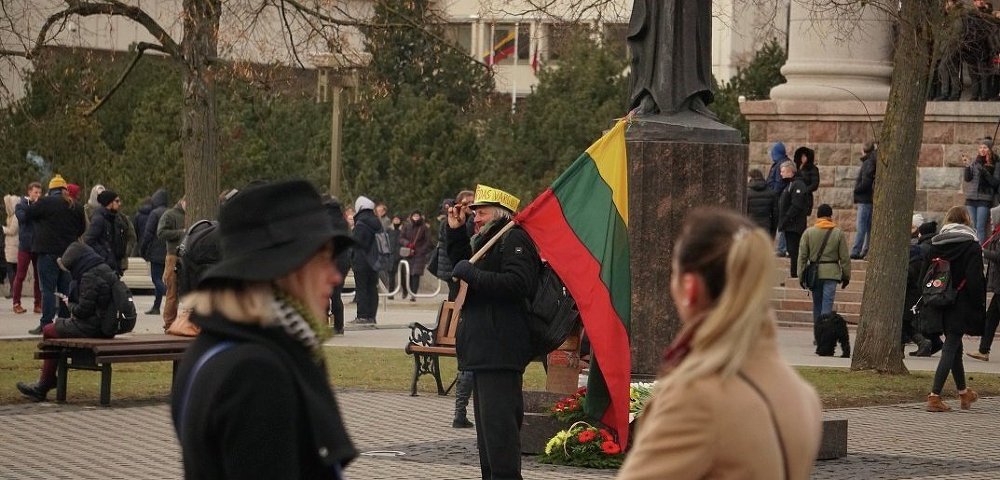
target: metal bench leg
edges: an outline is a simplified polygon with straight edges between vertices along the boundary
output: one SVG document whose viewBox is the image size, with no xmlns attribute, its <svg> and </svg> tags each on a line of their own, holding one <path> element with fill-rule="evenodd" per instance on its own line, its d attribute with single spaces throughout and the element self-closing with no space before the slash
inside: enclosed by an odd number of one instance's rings
<svg viewBox="0 0 1000 480">
<path fill-rule="evenodd" d="M 417 396 L 417 384 L 420 374 L 420 355 L 415 353 L 413 354 L 414 362 L 414 368 L 413 377 L 411 385 L 411 396 Z"/>
<path fill-rule="evenodd" d="M 57 367 L 56 396 L 56 401 L 63 402 L 66 400 L 68 377 L 68 358 L 64 353 L 59 356 Z"/>
<path fill-rule="evenodd" d="M 101 365 L 101 376 L 100 399 L 100 404 L 103 406 L 110 406 L 110 401 L 111 385 L 112 367 L 112 363 L 105 363 Z"/>
<path fill-rule="evenodd" d="M 448 395 L 450 392 L 455 386 L 459 377 L 459 373 L 457 373 L 455 377 L 451 383 L 447 388 L 445 391 L 445 395 Z"/>
<path fill-rule="evenodd" d="M 438 355 L 433 357 L 432 371 L 432 375 L 434 376 L 437 386 L 439 396 L 446 396 L 447 394 L 443 386 L 440 373 L 439 360 Z"/>
</svg>

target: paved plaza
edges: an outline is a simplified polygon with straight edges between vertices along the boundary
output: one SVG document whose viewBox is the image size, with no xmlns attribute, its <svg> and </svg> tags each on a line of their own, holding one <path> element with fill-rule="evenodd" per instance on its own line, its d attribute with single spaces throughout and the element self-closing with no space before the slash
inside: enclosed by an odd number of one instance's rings
<svg viewBox="0 0 1000 480">
<path fill-rule="evenodd" d="M 180 457 L 169 416 L 169 406 L 160 402 L 135 403 L 117 402 L 110 408 L 49 403 L 0 406 L 0 479 L 176 479 L 182 477 Z M 921 403 L 893 406 L 831 410 L 824 413 L 827 418 L 849 420 L 848 456 L 844 459 L 818 462 L 813 479 L 1000 479 L 1000 457 L 995 450 L 1000 441 L 1000 399 L 986 398 L 976 404 L 974 410 L 932 414 L 923 411 Z M 338 397 L 350 433 L 357 447 L 365 453 L 346 470 L 348 479 L 479 479 L 474 430 L 449 428 L 454 398 L 425 395 L 413 398 L 402 392 L 352 391 L 338 391 Z M 401 349 L 409 331 L 402 327 L 414 320 L 433 324 L 436 300 L 422 299 L 416 303 L 388 301 L 380 314 L 381 328 L 350 331 L 329 341 L 330 346 L 363 346 Z M 792 363 L 804 365 L 847 366 L 850 360 L 812 356 L 811 331 L 783 328 L 779 333 L 783 353 Z M 612 479 L 615 472 L 543 465 L 525 456 L 524 473 L 525 479 Z M 0 338 L 16 338 L 33 325 L 36 315 L 12 315 L 7 304 L 0 306 Z M 906 359 L 911 370 L 933 370 L 938 358 Z M 153 333 L 160 327 L 158 317 L 141 316 L 139 331 Z M 997 372 L 997 362 L 969 362 L 969 371 Z M 147 308 L 151 298 L 136 297 L 140 308 Z M 348 318 L 353 318 L 353 309 L 348 305 Z"/>
</svg>

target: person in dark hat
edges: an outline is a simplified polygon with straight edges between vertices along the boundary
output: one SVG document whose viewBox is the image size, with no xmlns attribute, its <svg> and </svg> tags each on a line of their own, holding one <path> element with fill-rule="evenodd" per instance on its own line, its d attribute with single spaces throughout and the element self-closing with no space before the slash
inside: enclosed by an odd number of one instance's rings
<svg viewBox="0 0 1000 480">
<path fill-rule="evenodd" d="M 134 232 L 130 231 L 131 226 L 127 219 L 119 214 L 121 200 L 117 193 L 107 188 L 95 196 L 99 205 L 94 211 L 86 232 L 83 237 L 84 242 L 100 255 L 112 270 L 121 275 L 127 265 L 127 257 L 129 238 L 134 238 Z"/>
<path fill-rule="evenodd" d="M 343 279 L 333 260 L 354 243 L 347 231 L 334 229 L 319 194 L 309 182 L 300 180 L 256 185 L 242 190 L 221 207 L 218 221 L 221 260 L 205 272 L 195 290 L 184 298 L 183 303 L 192 309 L 192 321 L 202 329 L 179 366 L 173 388 L 171 411 L 174 425 L 181 447 L 186 478 L 234 478 L 337 479 L 357 453 L 347 433 L 327 376 L 322 343 L 329 334 L 324 321 L 331 292 Z"/>
<path fill-rule="evenodd" d="M 913 308 L 919 301 L 922 294 L 922 268 L 930 251 L 932 238 L 936 235 L 938 226 L 937 221 L 926 221 L 917 227 L 917 242 L 909 247 L 909 255 L 904 310 L 902 317 L 903 325 L 903 341 L 906 342 L 906 335 L 917 346 L 917 350 L 910 352 L 909 356 L 930 356 L 941 350 L 943 343 L 939 334 L 932 334 L 921 332 Z"/>
<path fill-rule="evenodd" d="M 523 229 L 510 226 L 519 201 L 516 197 L 499 189 L 478 185 L 471 206 L 474 216 L 474 232 L 471 238 L 466 227 L 466 203 L 457 204 L 448 210 L 447 252 L 454 264 L 453 275 L 468 285 L 456 336 L 456 347 L 459 370 L 472 373 L 473 404 L 482 479 L 521 479 L 520 438 L 519 432 L 523 416 L 522 383 L 523 372 L 532 358 L 527 305 L 534 293 L 541 263 L 534 243 Z M 470 262 L 470 256 L 482 250 L 483 254 L 475 264 Z M 497 235 L 502 235 L 491 248 L 486 249 L 486 244 Z"/>
</svg>

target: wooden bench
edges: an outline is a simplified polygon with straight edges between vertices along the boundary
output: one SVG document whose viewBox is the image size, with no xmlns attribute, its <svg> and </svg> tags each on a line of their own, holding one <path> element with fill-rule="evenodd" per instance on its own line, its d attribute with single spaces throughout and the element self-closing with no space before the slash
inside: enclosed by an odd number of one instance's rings
<svg viewBox="0 0 1000 480">
<path fill-rule="evenodd" d="M 94 338 L 55 338 L 43 340 L 34 355 L 35 359 L 47 360 L 52 359 L 57 360 L 57 374 L 56 397 L 57 401 L 65 401 L 68 378 L 69 369 L 101 371 L 100 402 L 101 406 L 108 406 L 110 402 L 112 367 L 113 363 L 128 363 L 162 361 L 172 361 L 174 375 L 184 353 L 194 338 L 160 334 L 152 335 L 134 335 L 110 339 Z"/>
<path fill-rule="evenodd" d="M 417 322 L 409 324 L 411 331 L 409 340 L 404 350 L 414 358 L 414 370 L 411 388 L 411 396 L 417 396 L 417 383 L 420 377 L 427 374 L 432 375 L 435 379 L 439 395 L 446 396 L 454 384 L 445 389 L 440 375 L 439 356 L 456 357 L 455 340 L 459 318 L 459 311 L 456 307 L 455 302 L 444 301 L 440 307 L 436 326 L 429 328 Z"/>
</svg>

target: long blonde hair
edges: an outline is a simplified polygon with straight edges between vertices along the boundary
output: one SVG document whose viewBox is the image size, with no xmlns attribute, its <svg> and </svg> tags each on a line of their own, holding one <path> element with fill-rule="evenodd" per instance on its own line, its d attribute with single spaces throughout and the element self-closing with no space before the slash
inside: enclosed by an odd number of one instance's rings
<svg viewBox="0 0 1000 480">
<path fill-rule="evenodd" d="M 275 312 L 272 302 L 274 294 L 271 284 L 267 282 L 233 282 L 228 284 L 218 285 L 194 291 L 182 298 L 181 303 L 187 308 L 191 309 L 200 316 L 206 317 L 217 313 L 234 322 L 260 325 L 264 326 L 275 322 Z"/>
<path fill-rule="evenodd" d="M 712 303 L 698 323 L 690 343 L 690 351 L 681 363 L 668 373 L 664 380 L 670 384 L 683 385 L 693 380 L 716 374 L 728 377 L 738 372 L 757 341 L 764 334 L 774 331 L 773 312 L 770 303 L 773 285 L 774 261 L 771 255 L 771 239 L 765 232 L 748 219 L 732 211 L 716 208 L 696 209 L 687 219 L 675 249 L 674 275 L 692 273 L 701 275 Z"/>
</svg>

